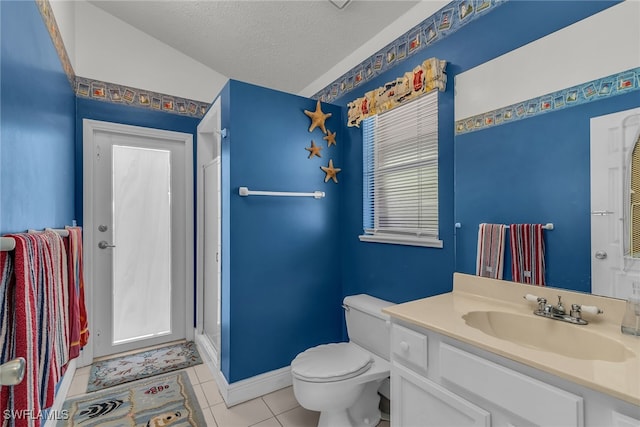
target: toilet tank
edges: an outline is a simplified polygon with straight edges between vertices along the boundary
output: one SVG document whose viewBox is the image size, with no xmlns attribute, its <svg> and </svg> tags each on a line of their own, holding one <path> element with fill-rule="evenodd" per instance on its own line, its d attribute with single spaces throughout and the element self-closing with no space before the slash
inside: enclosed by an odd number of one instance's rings
<svg viewBox="0 0 640 427">
<path fill-rule="evenodd" d="M 349 339 L 356 344 L 387 360 L 390 360 L 390 318 L 387 314 L 382 313 L 382 309 L 396 304 L 365 294 L 361 294 L 345 297 L 343 302 L 345 310 L 345 317 Z"/>
</svg>

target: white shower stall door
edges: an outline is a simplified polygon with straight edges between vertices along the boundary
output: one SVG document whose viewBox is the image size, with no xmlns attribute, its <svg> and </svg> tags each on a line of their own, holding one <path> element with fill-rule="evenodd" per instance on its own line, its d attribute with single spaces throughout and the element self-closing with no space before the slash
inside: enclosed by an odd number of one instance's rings
<svg viewBox="0 0 640 427">
<path fill-rule="evenodd" d="M 204 247 L 203 256 L 205 261 L 204 266 L 203 309 L 202 313 L 203 319 L 203 333 L 207 337 L 218 354 L 220 350 L 220 283 L 218 279 L 220 275 L 220 241 L 219 236 L 220 212 L 219 208 L 220 198 L 220 159 L 219 157 L 204 167 L 203 173 L 204 183 Z"/>
<path fill-rule="evenodd" d="M 188 147 L 191 135 L 116 125 L 106 129 L 93 129 L 91 136 L 91 164 L 92 173 L 91 192 L 92 213 L 86 222 L 85 233 L 92 236 L 91 253 L 92 257 L 93 321 L 94 357 L 126 351 L 186 338 L 187 317 L 188 243 L 191 231 L 189 226 L 190 168 L 191 151 Z"/>
<path fill-rule="evenodd" d="M 195 337 L 204 360 L 209 364 L 213 372 L 218 372 L 221 352 L 221 303 L 223 296 L 221 290 L 222 258 L 221 235 L 221 214 L 222 210 L 221 187 L 221 145 L 224 132 L 221 128 L 221 100 L 217 99 L 203 118 L 197 129 L 197 235 L 197 320 Z"/>
</svg>

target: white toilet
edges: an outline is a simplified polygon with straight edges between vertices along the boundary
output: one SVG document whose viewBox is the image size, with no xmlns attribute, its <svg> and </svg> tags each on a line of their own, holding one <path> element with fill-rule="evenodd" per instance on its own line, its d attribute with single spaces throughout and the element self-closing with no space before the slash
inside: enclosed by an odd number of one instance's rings
<svg viewBox="0 0 640 427">
<path fill-rule="evenodd" d="M 307 409 L 320 412 L 319 427 L 376 426 L 380 420 L 378 387 L 390 375 L 390 325 L 389 316 L 383 313 L 381 309 L 395 304 L 364 294 L 345 297 L 343 306 L 345 313 L 347 329 L 350 341 L 346 343 L 335 343 L 316 346 L 298 354 L 291 364 L 294 394 L 301 406 Z"/>
</svg>

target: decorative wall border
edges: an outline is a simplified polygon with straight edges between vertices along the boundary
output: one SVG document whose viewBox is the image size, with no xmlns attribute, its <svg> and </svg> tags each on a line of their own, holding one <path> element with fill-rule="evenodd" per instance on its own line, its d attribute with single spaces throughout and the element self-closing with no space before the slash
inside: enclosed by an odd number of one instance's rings
<svg viewBox="0 0 640 427">
<path fill-rule="evenodd" d="M 130 106 L 150 109 L 170 113 L 189 116 L 198 118 L 202 118 L 209 107 L 209 103 L 198 101 L 188 99 L 112 83 L 80 77 L 76 77 L 75 82 L 74 90 L 77 97 Z"/>
<path fill-rule="evenodd" d="M 79 97 L 136 107 L 147 108 L 163 112 L 189 116 L 197 118 L 202 118 L 209 107 L 209 103 L 169 95 L 131 87 L 76 76 L 65 47 L 54 15 L 49 0 L 35 0 L 41 15 L 57 52 L 66 75 L 76 96 Z"/>
<path fill-rule="evenodd" d="M 457 31 L 469 23 L 493 10 L 508 0 L 454 0 L 441 9 L 371 56 L 356 66 L 329 85 L 312 96 L 313 99 L 319 99 L 324 102 L 330 102 L 350 92 L 365 82 L 374 78 L 399 64 L 404 60 L 414 55 L 423 49 Z"/>
<path fill-rule="evenodd" d="M 456 135 L 472 132 L 524 119 L 551 112 L 576 106 L 595 101 L 640 90 L 640 67 L 605 77 L 531 99 L 494 110 L 456 121 L 455 126 Z"/>
<path fill-rule="evenodd" d="M 72 88 L 74 88 L 75 78 L 75 74 L 65 47 L 56 21 L 49 0 L 35 0 L 37 6 L 39 10 L 57 53 L 60 59 L 63 68 Z"/>
</svg>

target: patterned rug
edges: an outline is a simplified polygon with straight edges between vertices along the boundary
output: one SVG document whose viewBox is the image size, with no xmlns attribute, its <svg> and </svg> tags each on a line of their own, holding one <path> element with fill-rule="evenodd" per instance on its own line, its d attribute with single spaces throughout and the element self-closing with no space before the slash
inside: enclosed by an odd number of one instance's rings
<svg viewBox="0 0 640 427">
<path fill-rule="evenodd" d="M 179 372 L 156 377 L 94 393 L 84 395 L 65 401 L 62 411 L 66 419 L 58 422 L 57 427 L 81 426 L 86 427 L 98 426 L 105 427 L 157 427 L 162 426 L 183 427 L 201 427 L 207 425 L 186 372 Z"/>
<path fill-rule="evenodd" d="M 193 341 L 189 341 L 125 356 L 118 357 L 93 363 L 91 369 L 87 392 L 91 392 L 121 384 L 201 364 L 202 360 Z"/>
</svg>

